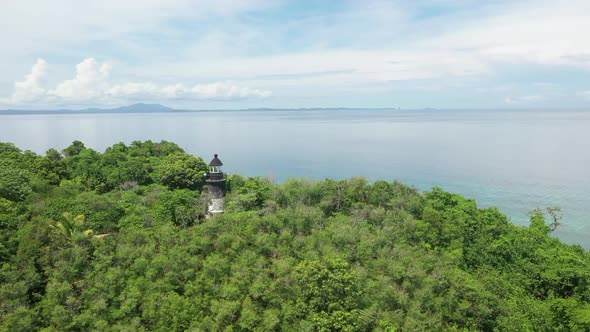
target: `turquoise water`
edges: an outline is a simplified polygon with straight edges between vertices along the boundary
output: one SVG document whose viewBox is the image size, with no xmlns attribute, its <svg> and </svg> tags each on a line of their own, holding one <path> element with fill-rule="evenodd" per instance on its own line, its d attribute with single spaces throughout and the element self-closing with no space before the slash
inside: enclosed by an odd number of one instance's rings
<svg viewBox="0 0 590 332">
<path fill-rule="evenodd" d="M 425 110 L 421 111 L 383 110 L 344 110 L 282 111 L 262 111 L 125 114 L 5 115 L 0 116 L 0 141 L 15 142 L 19 147 L 41 153 L 52 147 L 65 148 L 74 140 L 82 140 L 87 146 L 101 151 L 119 141 L 129 143 L 134 140 L 172 140 L 189 152 L 208 159 L 215 153 L 219 153 L 227 171 L 248 175 L 269 176 L 279 182 L 294 176 L 316 179 L 363 176 L 369 179 L 399 180 L 425 190 L 436 186 L 477 199 L 480 206 L 496 206 L 509 215 L 515 224 L 528 225 L 527 213 L 535 207 L 559 206 L 563 209 L 564 225 L 554 233 L 564 240 L 590 248 L 590 111 L 556 110 L 511 111 L 507 110 Z"/>
</svg>

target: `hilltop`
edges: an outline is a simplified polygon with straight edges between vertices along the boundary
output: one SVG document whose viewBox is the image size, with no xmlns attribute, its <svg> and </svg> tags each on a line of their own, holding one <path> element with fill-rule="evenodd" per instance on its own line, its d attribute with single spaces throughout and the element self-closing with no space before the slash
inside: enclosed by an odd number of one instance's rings
<svg viewBox="0 0 590 332">
<path fill-rule="evenodd" d="M 160 104 L 153 104 L 138 103 L 130 105 L 124 106 L 109 109 L 99 108 L 89 108 L 77 111 L 79 112 L 88 113 L 117 113 L 121 112 L 126 113 L 142 113 L 161 112 L 172 111 L 175 109 L 168 107 L 164 106 Z"/>
</svg>

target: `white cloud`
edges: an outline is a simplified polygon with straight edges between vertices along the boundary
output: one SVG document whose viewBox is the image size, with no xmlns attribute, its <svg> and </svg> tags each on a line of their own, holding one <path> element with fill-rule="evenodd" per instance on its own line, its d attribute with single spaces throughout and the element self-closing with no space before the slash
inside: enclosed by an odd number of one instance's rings
<svg viewBox="0 0 590 332">
<path fill-rule="evenodd" d="M 557 84 L 549 82 L 536 82 L 532 84 L 534 87 L 547 90 L 554 90 L 559 88 L 559 86 Z"/>
<path fill-rule="evenodd" d="M 128 83 L 115 85 L 108 90 L 107 95 L 116 97 L 173 99 L 217 100 L 239 100 L 251 98 L 267 98 L 273 94 L 269 91 L 249 88 L 236 85 L 231 82 L 217 82 L 206 84 L 199 84 L 189 87 L 179 84 L 161 86 L 151 83 Z"/>
<path fill-rule="evenodd" d="M 115 97 L 123 97 L 140 98 L 144 98 L 157 95 L 161 91 L 155 84 L 151 83 L 135 83 L 131 82 L 129 83 L 118 84 L 109 88 L 106 92 L 109 95 Z"/>
<path fill-rule="evenodd" d="M 190 90 L 190 95 L 198 99 L 222 99 L 229 100 L 244 99 L 252 97 L 263 98 L 270 97 L 272 93 L 270 91 L 266 91 L 245 87 L 241 87 L 234 85 L 229 82 L 217 82 L 217 83 L 197 85 L 193 86 Z"/>
<path fill-rule="evenodd" d="M 161 85 L 149 82 L 129 82 L 114 84 L 110 82 L 111 65 L 107 63 L 101 63 L 93 58 L 87 58 L 76 66 L 76 76 L 72 79 L 66 80 L 58 84 L 55 89 L 47 90 L 41 87 L 41 83 L 46 75 L 48 65 L 45 60 L 39 59 L 23 82 L 15 82 L 15 90 L 12 99 L 2 98 L 2 102 L 17 104 L 24 102 L 57 103 L 112 103 L 118 101 L 124 102 L 137 99 L 161 101 L 176 100 L 220 100 L 227 101 L 254 98 L 266 98 L 272 95 L 271 91 L 240 86 L 230 81 L 218 82 L 188 86 L 180 83 L 168 85 Z"/>
<path fill-rule="evenodd" d="M 0 10 L 0 19 L 7 28 L 0 31 L 0 40 L 11 46 L 3 55 L 6 59 L 25 54 L 50 54 L 54 56 L 76 57 L 82 52 L 116 61 L 118 77 L 108 75 L 101 81 L 101 68 L 93 67 L 95 75 L 93 83 L 85 86 L 79 75 L 54 87 L 52 96 L 60 100 L 157 97 L 162 99 L 223 100 L 263 97 L 271 93 L 261 88 L 271 86 L 274 93 L 281 96 L 333 96 L 335 101 L 344 93 L 384 89 L 390 81 L 431 80 L 434 85 L 446 79 L 485 79 L 498 74 L 500 84 L 508 84 L 502 75 L 511 70 L 509 66 L 536 65 L 590 70 L 590 39 L 582 31 L 590 31 L 590 23 L 586 13 L 590 12 L 590 0 L 545 0 L 476 2 L 470 1 L 436 1 L 435 7 L 444 9 L 429 16 L 426 12 L 433 4 L 428 1 L 347 1 L 325 11 L 312 6 L 310 13 L 286 13 L 278 20 L 268 13 L 258 17 L 254 12 L 263 8 L 290 9 L 285 0 L 245 0 L 241 1 L 169 0 L 90 1 L 58 0 L 46 3 L 33 0 L 22 0 Z M 0 70 L 8 77 L 18 77 L 15 69 L 2 60 Z M 534 95 L 538 89 L 553 100 L 548 88 L 536 86 L 524 94 Z M 506 97 L 507 102 L 530 102 L 517 97 Z M 408 82 L 408 86 L 418 87 L 420 82 Z M 10 84 L 4 84 L 7 96 Z M 499 97 L 512 94 L 502 91 Z M 198 82 L 218 82 L 194 85 Z"/>
<path fill-rule="evenodd" d="M 411 14 L 391 5 L 365 6 L 356 14 L 345 13 L 329 14 L 293 22 L 289 20 L 276 31 L 263 27 L 256 29 L 248 27 L 248 44 L 274 51 L 292 43 L 293 31 L 298 31 L 302 46 L 268 54 L 249 55 L 250 49 L 237 50 L 223 48 L 241 40 L 242 35 L 229 36 L 221 33 L 219 38 L 209 34 L 191 45 L 199 51 L 182 54 L 173 62 L 162 62 L 135 67 L 158 76 L 189 77 L 205 77 L 217 80 L 240 80 L 255 84 L 273 84 L 273 90 L 296 94 L 320 92 L 319 87 L 323 88 L 322 93 L 332 93 L 342 88 L 357 88 L 402 80 L 433 80 L 452 77 L 483 77 L 496 74 L 504 66 L 527 64 L 590 69 L 590 39 L 580 32 L 590 30 L 590 22 L 584 13 L 590 12 L 590 1 L 574 0 L 563 2 L 534 0 L 523 3 L 508 1 L 498 1 L 489 6 L 484 5 L 439 18 L 414 22 Z M 210 53 L 217 56 L 204 58 L 200 55 Z M 386 31 L 395 31 L 388 36 Z"/>
<path fill-rule="evenodd" d="M 0 40 L 19 47 L 13 47 L 3 50 L 7 52 L 29 53 L 47 47 L 58 49 L 80 42 L 121 38 L 128 38 L 131 34 L 141 32 L 152 32 L 160 29 L 164 30 L 167 22 L 172 19 L 200 19 L 212 16 L 219 17 L 229 16 L 267 6 L 270 0 L 242 0 L 238 1 L 226 0 L 211 1 L 207 0 L 128 0 L 124 1 L 114 0 L 88 1 L 66 0 L 40 1 L 34 0 L 4 1 L 0 16 L 3 27 L 0 31 Z"/>
<path fill-rule="evenodd" d="M 587 31 L 590 27 L 590 21 L 587 14 L 590 10 L 590 2 L 585 0 L 554 1 L 544 0 L 509 3 L 499 7 L 498 11 L 488 15 L 463 20 L 453 26 L 448 30 L 442 30 L 440 35 L 418 42 L 417 46 L 453 51 L 459 54 L 468 54 L 483 61 L 494 63 L 523 63 L 549 65 L 561 65 L 572 66 L 590 69 L 590 40 L 581 31 Z"/>
<path fill-rule="evenodd" d="M 46 78 L 47 72 L 47 62 L 42 59 L 38 59 L 31 69 L 30 74 L 26 75 L 24 81 L 16 82 L 14 85 L 14 92 L 12 96 L 12 102 L 31 101 L 37 100 L 44 96 L 46 91 L 43 87 L 43 84 Z"/>
<path fill-rule="evenodd" d="M 541 95 L 525 95 L 527 96 L 511 97 L 507 97 L 503 100 L 507 104 L 522 104 L 539 102 L 545 100 L 545 97 Z"/>
<path fill-rule="evenodd" d="M 587 91 L 581 91 L 577 93 L 577 96 L 582 97 L 582 98 L 590 100 L 590 90 L 585 90 Z"/>
<path fill-rule="evenodd" d="M 74 79 L 68 80 L 61 83 L 53 90 L 49 91 L 49 94 L 66 100 L 89 100 L 101 97 L 108 86 L 108 79 L 110 74 L 111 68 L 110 64 L 100 64 L 93 58 L 87 58 L 76 66 L 76 75 Z"/>
</svg>

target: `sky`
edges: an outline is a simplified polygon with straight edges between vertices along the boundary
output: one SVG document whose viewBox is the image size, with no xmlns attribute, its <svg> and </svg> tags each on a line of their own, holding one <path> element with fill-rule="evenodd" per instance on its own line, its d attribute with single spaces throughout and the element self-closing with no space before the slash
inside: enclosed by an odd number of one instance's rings
<svg viewBox="0 0 590 332">
<path fill-rule="evenodd" d="M 0 109 L 36 109 L 114 107 L 140 102 L 161 104 L 181 109 L 299 108 L 322 107 L 478 108 L 577 108 L 590 106 L 590 0 L 487 0 L 412 0 L 402 1 L 358 0 L 215 0 L 52 0 L 0 0 L 0 74 Z"/>
</svg>

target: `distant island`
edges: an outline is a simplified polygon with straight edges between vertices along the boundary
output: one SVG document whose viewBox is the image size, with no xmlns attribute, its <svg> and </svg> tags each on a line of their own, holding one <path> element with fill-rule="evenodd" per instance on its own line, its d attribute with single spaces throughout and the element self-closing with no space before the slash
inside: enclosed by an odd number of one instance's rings
<svg viewBox="0 0 590 332">
<path fill-rule="evenodd" d="M 175 109 L 159 104 L 153 104 L 138 103 L 130 105 L 110 109 L 98 108 L 89 108 L 81 110 L 78 112 L 89 113 L 117 113 L 122 112 L 127 113 L 146 112 L 150 113 L 151 112 L 161 112 L 172 111 Z"/>
<path fill-rule="evenodd" d="M 329 107 L 331 108 L 282 108 L 278 109 L 272 108 L 259 108 L 237 109 L 177 109 L 158 104 L 137 103 L 135 104 L 112 108 L 102 108 L 66 109 L 44 110 L 18 110 L 12 109 L 4 110 L 0 110 L 0 115 L 28 115 L 51 114 L 106 114 L 129 113 L 183 113 L 206 112 L 225 112 L 248 111 L 288 111 L 299 110 L 303 111 L 320 110 L 324 111 L 337 110 L 362 110 L 367 108 Z M 401 110 L 398 108 L 369 108 L 372 110 Z M 423 110 L 435 110 L 431 108 Z"/>
<path fill-rule="evenodd" d="M 118 113 L 154 113 L 176 111 L 172 108 L 159 104 L 136 103 L 131 105 L 124 106 L 113 108 L 88 108 L 76 110 L 70 109 L 42 110 L 0 110 L 0 115 L 39 114 L 98 114 L 105 113 L 103 114 Z"/>
</svg>

